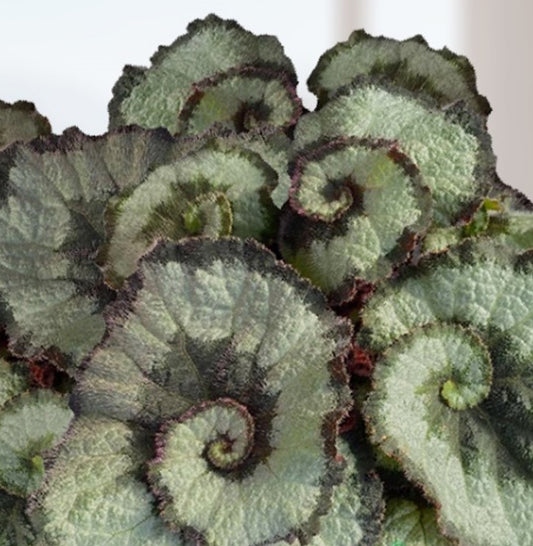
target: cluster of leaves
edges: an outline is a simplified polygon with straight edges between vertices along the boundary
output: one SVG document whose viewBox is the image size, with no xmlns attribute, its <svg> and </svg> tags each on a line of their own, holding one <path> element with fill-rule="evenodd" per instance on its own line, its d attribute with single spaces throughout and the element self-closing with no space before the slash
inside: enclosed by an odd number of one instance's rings
<svg viewBox="0 0 533 546">
<path fill-rule="evenodd" d="M 400 42 L 358 31 L 323 55 L 308 82 L 319 101 L 315 112 L 305 111 L 297 95 L 294 68 L 275 37 L 255 35 L 213 15 L 190 24 L 187 34 L 153 55 L 151 68 L 127 67 L 112 91 L 109 133 L 91 138 L 73 127 L 57 137 L 30 103 L 0 104 L 0 309 L 3 332 L 0 360 L 0 545 L 185 545 L 242 546 L 280 544 L 324 546 L 461 544 L 503 546 L 532 544 L 533 468 L 533 204 L 498 179 L 486 122 L 491 107 L 476 91 L 474 70 L 464 57 L 430 48 L 420 36 Z"/>
</svg>

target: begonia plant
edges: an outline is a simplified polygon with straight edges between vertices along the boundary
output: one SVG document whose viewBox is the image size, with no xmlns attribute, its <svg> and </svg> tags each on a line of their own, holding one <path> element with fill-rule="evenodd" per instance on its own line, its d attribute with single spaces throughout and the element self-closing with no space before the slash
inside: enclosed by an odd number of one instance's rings
<svg viewBox="0 0 533 546">
<path fill-rule="evenodd" d="M 490 105 L 477 91 L 474 71 L 468 60 L 445 49 L 433 50 L 420 35 L 402 42 L 357 31 L 322 55 L 308 82 L 319 103 L 310 113 L 297 96 L 295 69 L 275 36 L 255 35 L 233 22 L 212 15 L 189 24 L 188 33 L 156 51 L 148 68 L 127 66 L 113 89 L 107 134 L 89 137 L 74 127 L 57 136 L 30 102 L 0 105 L 0 546 L 248 546 L 279 545 L 346 546 L 533 545 L 533 204 L 499 179 L 487 127 Z"/>
</svg>

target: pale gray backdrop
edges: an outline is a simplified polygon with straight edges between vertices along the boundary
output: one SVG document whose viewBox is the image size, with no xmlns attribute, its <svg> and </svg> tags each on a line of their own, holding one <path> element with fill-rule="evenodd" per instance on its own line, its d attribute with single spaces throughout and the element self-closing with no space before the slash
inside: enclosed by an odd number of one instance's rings
<svg viewBox="0 0 533 546">
<path fill-rule="evenodd" d="M 200 0 L 189 1 L 175 0 L 94 0 L 87 2 L 60 0 L 0 0 L 0 99 L 11 101 L 23 99 L 34 101 L 42 113 L 48 116 L 56 133 L 73 124 L 92 135 L 104 132 L 107 124 L 107 104 L 111 96 L 111 89 L 125 63 L 145 65 L 159 44 L 167 44 L 183 32 L 189 20 L 215 12 L 221 16 L 235 18 L 245 27 L 257 33 L 277 34 L 295 64 L 301 81 L 300 90 L 308 107 L 313 107 L 314 99 L 305 90 L 305 81 L 321 53 L 336 42 L 345 39 L 351 30 L 362 27 L 373 33 L 405 38 L 417 33 L 423 34 L 434 48 L 444 46 L 470 57 L 477 70 L 480 91 L 488 97 L 493 107 L 489 122 L 498 159 L 498 170 L 503 180 L 533 197 L 533 74 L 531 56 L 533 41 L 529 32 L 533 22 L 533 2 L 522 0 L 310 0 L 270 0 L 266 2 Z"/>
</svg>

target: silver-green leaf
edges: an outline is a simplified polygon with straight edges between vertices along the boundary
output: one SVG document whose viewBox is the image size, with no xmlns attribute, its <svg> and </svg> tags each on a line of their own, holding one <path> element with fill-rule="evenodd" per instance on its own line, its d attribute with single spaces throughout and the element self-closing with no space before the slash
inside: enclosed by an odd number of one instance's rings
<svg viewBox="0 0 533 546">
<path fill-rule="evenodd" d="M 468 242 L 445 254 L 424 259 L 415 271 L 407 267 L 398 278 L 376 292 L 363 313 L 363 327 L 357 341 L 364 347 L 381 355 L 374 372 L 374 389 L 365 407 L 372 440 L 388 454 L 400 460 L 410 478 L 421 484 L 425 492 L 439 506 L 439 520 L 445 534 L 466 544 L 504 546 L 527 544 L 532 533 L 528 515 L 533 508 L 533 390 L 533 368 L 530 361 L 533 350 L 533 281 L 530 252 L 515 258 L 509 248 L 481 239 L 476 244 Z"/>
<path fill-rule="evenodd" d="M 253 84 L 254 89 L 251 98 L 244 95 L 239 98 L 239 81 L 236 79 L 236 90 L 228 94 L 232 85 L 231 78 L 232 72 L 248 67 L 267 69 L 288 78 L 293 87 L 296 82 L 293 65 L 283 52 L 283 48 L 275 37 L 263 35 L 257 36 L 245 30 L 234 21 L 221 19 L 213 14 L 204 19 L 193 21 L 188 27 L 188 33 L 180 37 L 169 46 L 162 46 L 152 58 L 152 66 L 148 68 L 126 66 L 123 74 L 114 87 L 112 100 L 109 105 L 110 121 L 111 128 L 134 123 L 147 128 L 164 127 L 174 134 L 182 128 L 183 120 L 178 117 L 183 108 L 189 108 L 201 98 L 201 116 L 205 119 L 198 125 L 199 119 L 194 124 L 194 130 L 203 131 L 214 121 L 243 116 L 253 125 L 254 112 L 260 114 L 259 104 L 278 108 L 279 92 L 284 93 L 279 86 L 270 89 L 266 86 Z M 224 77 L 224 84 L 215 94 L 203 89 L 209 80 L 219 80 Z M 201 97 L 198 96 L 198 84 L 201 89 Z M 245 91 L 248 84 L 244 81 Z M 272 93 L 277 97 L 270 97 Z"/>
<path fill-rule="evenodd" d="M 341 469 L 335 453 L 336 424 L 349 406 L 345 373 L 340 362 L 351 341 L 350 323 L 327 310 L 323 296 L 288 267 L 276 261 L 273 255 L 255 242 L 232 239 L 192 239 L 179 244 L 161 243 L 141 260 L 139 272 L 128 280 L 120 298 L 108 311 L 108 336 L 91 358 L 77 388 L 73 404 L 82 415 L 103 416 L 130 423 L 135 422 L 150 431 L 162 427 L 154 441 L 158 455 L 151 464 L 150 477 L 156 496 L 161 499 L 164 519 L 173 527 L 195 533 L 211 545 L 258 544 L 293 534 L 310 532 L 328 501 Z"/>
</svg>

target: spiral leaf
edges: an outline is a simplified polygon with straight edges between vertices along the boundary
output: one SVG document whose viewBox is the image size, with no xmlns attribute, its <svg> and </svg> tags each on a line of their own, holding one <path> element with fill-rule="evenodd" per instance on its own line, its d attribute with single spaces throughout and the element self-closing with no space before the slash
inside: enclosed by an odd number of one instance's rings
<svg viewBox="0 0 533 546">
<path fill-rule="evenodd" d="M 157 441 L 159 455 L 152 465 L 151 475 L 156 495 L 161 498 L 164 516 L 173 526 L 202 537 L 208 545 L 258 544 L 313 529 L 341 469 L 335 459 L 336 422 L 349 406 L 345 375 L 337 360 L 347 351 L 352 333 L 348 322 L 326 310 L 323 296 L 256 243 L 233 239 L 196 239 L 177 244 L 161 243 L 141 260 L 139 273 L 129 279 L 121 297 L 108 313 L 109 333 L 104 343 L 94 353 L 80 381 L 73 403 L 81 415 L 105 416 L 141 425 L 150 431 L 164 427 Z"/>
<path fill-rule="evenodd" d="M 434 202 L 434 221 L 439 226 L 447 226 L 458 221 L 463 213 L 483 199 L 494 177 L 494 158 L 490 145 L 490 138 L 484 128 L 483 120 L 459 103 L 445 110 L 440 109 L 436 104 L 411 94 L 403 89 L 366 79 L 362 79 L 341 91 L 317 112 L 304 115 L 298 124 L 295 134 L 296 149 L 303 150 L 310 145 L 325 138 L 352 137 L 386 139 L 397 141 L 398 148 L 418 167 L 424 183 L 430 188 Z"/>
<path fill-rule="evenodd" d="M 50 134 L 51 128 L 48 119 L 41 115 L 37 112 L 33 103 L 25 101 L 18 101 L 12 104 L 6 103 L 0 100 L 0 151 L 13 143 L 19 141 L 27 142 L 39 136 Z"/>
<path fill-rule="evenodd" d="M 257 36 L 245 30 L 234 21 L 223 20 L 214 15 L 210 15 L 203 20 L 197 20 L 188 25 L 188 33 L 167 47 L 161 47 L 152 58 L 152 65 L 149 69 L 127 66 L 113 89 L 114 96 L 109 106 L 111 128 L 134 123 L 147 128 L 164 127 L 174 134 L 179 130 L 184 117 L 189 118 L 191 113 L 179 115 L 183 109 L 195 111 L 198 118 L 190 120 L 189 130 L 203 130 L 215 120 L 224 119 L 228 121 L 236 115 L 244 114 L 244 118 L 248 120 L 243 126 L 263 117 L 264 109 L 278 109 L 279 95 L 289 97 L 293 92 L 286 93 L 284 85 L 279 86 L 278 73 L 282 78 L 288 77 L 294 87 L 296 79 L 291 61 L 284 55 L 282 47 L 276 38 L 269 36 Z M 233 79 L 234 74 L 245 67 L 253 67 L 262 70 L 266 68 L 277 75 L 266 83 L 262 78 L 239 78 Z M 292 101 L 284 99 L 279 113 L 292 108 Z M 216 87 L 206 84 L 209 80 L 217 83 Z M 288 116 L 281 115 L 283 126 Z M 278 123 L 278 113 L 272 119 Z M 251 101 L 242 100 L 246 94 Z M 241 104 L 236 111 L 233 105 Z"/>
<path fill-rule="evenodd" d="M 406 259 L 415 242 L 429 224 L 431 216 L 431 198 L 428 190 L 422 183 L 416 167 L 390 142 L 344 138 L 330 141 L 315 148 L 309 148 L 296 160 L 291 191 L 291 208 L 285 208 L 282 216 L 280 232 L 280 247 L 283 257 L 326 292 L 331 293 L 353 279 L 373 282 L 389 274 L 394 266 Z"/>
<path fill-rule="evenodd" d="M 369 350 L 383 353 L 374 370 L 375 391 L 369 397 L 365 410 L 370 425 L 372 438 L 386 453 L 399 459 L 412 479 L 420 483 L 439 508 L 444 533 L 465 543 L 505 546 L 527 543 L 532 531 L 527 518 L 533 507 L 533 398 L 533 368 L 530 361 L 533 348 L 533 283 L 530 252 L 515 259 L 509 249 L 481 239 L 478 243 L 464 243 L 456 250 L 422 260 L 414 276 L 407 267 L 397 280 L 378 290 L 363 313 L 363 327 L 357 341 Z"/>
<path fill-rule="evenodd" d="M 97 138 L 85 136 L 76 129 L 69 130 L 62 136 L 35 141 L 29 146 L 16 145 L 4 152 L 0 169 L 0 287 L 3 311 L 12 350 L 25 356 L 53 355 L 55 362 L 72 370 L 102 337 L 105 325 L 100 311 L 110 298 L 109 290 L 104 287 L 101 273 L 94 260 L 97 250 L 105 238 L 104 211 L 110 196 L 136 186 L 165 155 L 172 141 L 166 132 L 146 132 L 131 128 Z"/>
<path fill-rule="evenodd" d="M 194 93 L 189 97 L 179 115 L 178 133 L 185 135 L 201 134 L 214 126 L 226 128 L 239 133 L 259 130 L 271 127 L 288 129 L 294 125 L 301 114 L 301 102 L 296 93 L 295 83 L 286 75 L 270 68 L 262 68 L 251 66 L 244 66 L 218 75 L 196 84 Z"/>
<path fill-rule="evenodd" d="M 318 96 L 321 105 L 331 98 L 338 89 L 351 83 L 359 76 L 374 76 L 418 94 L 429 94 L 443 107 L 459 100 L 464 101 L 469 108 L 483 116 L 487 117 L 491 110 L 486 98 L 477 93 L 474 69 L 466 57 L 456 55 L 446 48 L 435 50 L 429 47 L 426 41 L 419 35 L 404 41 L 399 41 L 381 36 L 375 37 L 368 34 L 363 30 L 357 30 L 350 35 L 347 41 L 339 43 L 323 54 L 308 81 L 309 89 Z"/>
<path fill-rule="evenodd" d="M 227 146 L 239 147 L 241 149 L 258 154 L 265 163 L 277 173 L 277 181 L 276 186 L 270 195 L 271 200 L 278 209 L 281 209 L 289 197 L 290 179 L 288 172 L 289 168 L 289 157 L 292 151 L 292 142 L 283 131 L 279 130 L 270 129 L 262 131 L 256 131 L 252 133 L 242 133 L 236 134 L 228 131 L 220 136 L 218 132 L 214 135 L 219 138 L 222 137 L 224 141 L 228 143 Z"/>
<path fill-rule="evenodd" d="M 252 237 L 265 242 L 272 238 L 277 210 L 269 197 L 278 182 L 277 174 L 257 153 L 240 148 L 238 140 L 222 138 L 208 139 L 184 156 L 153 171 L 144 182 L 128 195 L 119 200 L 108 213 L 108 233 L 109 241 L 102 259 L 107 278 L 115 285 L 120 286 L 124 278 L 132 274 L 136 269 L 137 260 L 159 239 L 168 239 L 176 241 L 186 236 L 205 235 L 215 237 L 233 234 L 242 237 Z"/>
</svg>

